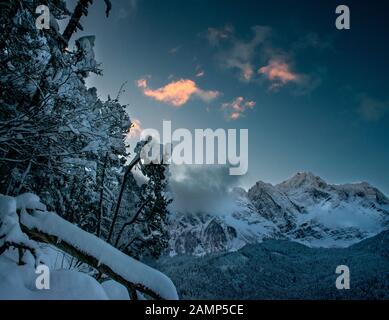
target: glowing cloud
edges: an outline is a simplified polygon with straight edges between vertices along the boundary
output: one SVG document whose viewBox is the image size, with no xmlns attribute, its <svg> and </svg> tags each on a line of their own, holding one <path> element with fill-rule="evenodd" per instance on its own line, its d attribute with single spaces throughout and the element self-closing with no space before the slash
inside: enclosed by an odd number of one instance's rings
<svg viewBox="0 0 389 320">
<path fill-rule="evenodd" d="M 174 81 L 160 88 L 154 90 L 148 87 L 147 79 L 139 79 L 137 82 L 138 87 L 141 89 L 144 95 L 165 103 L 167 103 L 175 107 L 180 107 L 186 103 L 192 96 L 196 96 L 205 101 L 209 101 L 214 99 L 219 96 L 220 93 L 217 91 L 206 91 L 199 88 L 195 82 L 189 79 L 181 79 L 177 81 Z"/>
<path fill-rule="evenodd" d="M 272 59 L 267 66 L 261 67 L 258 71 L 258 73 L 265 75 L 270 81 L 275 82 L 274 87 L 278 87 L 286 84 L 289 82 L 299 82 L 299 75 L 295 74 L 296 73 L 291 72 L 290 67 L 287 63 L 281 60 L 277 59 Z"/>
<path fill-rule="evenodd" d="M 254 72 L 251 66 L 247 65 L 243 67 L 242 72 L 243 79 L 249 81 L 253 76 Z"/>
<path fill-rule="evenodd" d="M 227 103 L 223 103 L 221 108 L 226 112 L 226 118 L 229 120 L 236 120 L 242 117 L 244 112 L 249 109 L 253 109 L 256 104 L 254 101 L 248 101 L 246 100 L 242 97 L 237 97 L 231 102 Z"/>
</svg>

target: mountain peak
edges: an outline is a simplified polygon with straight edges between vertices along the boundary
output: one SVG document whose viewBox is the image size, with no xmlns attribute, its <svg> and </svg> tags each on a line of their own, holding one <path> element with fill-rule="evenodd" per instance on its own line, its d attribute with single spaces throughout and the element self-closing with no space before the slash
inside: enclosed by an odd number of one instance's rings
<svg viewBox="0 0 389 320">
<path fill-rule="evenodd" d="M 314 247 L 345 247 L 371 236 L 375 235 L 389 226 L 389 200 L 377 189 L 368 183 L 364 182 L 345 184 L 328 184 L 319 177 L 310 172 L 298 172 L 294 176 L 278 185 L 274 185 L 258 180 L 248 191 L 235 187 L 230 195 L 234 197 L 234 210 L 219 216 L 217 220 L 213 214 L 199 214 L 193 218 L 186 215 L 179 219 L 172 219 L 171 244 L 172 254 L 190 254 L 201 255 L 221 250 L 236 250 L 249 243 L 260 242 L 267 238 L 280 239 L 290 239 Z"/>
<path fill-rule="evenodd" d="M 247 192 L 244 188 L 240 187 L 233 187 L 232 191 L 230 192 L 236 196 L 241 197 L 245 197 L 247 196 Z"/>
<path fill-rule="evenodd" d="M 325 188 L 328 184 L 322 179 L 318 176 L 314 175 L 312 172 L 306 171 L 308 172 L 299 172 L 297 173 L 292 177 L 288 179 L 277 185 L 280 189 L 284 190 L 297 189 L 303 187 Z"/>
</svg>

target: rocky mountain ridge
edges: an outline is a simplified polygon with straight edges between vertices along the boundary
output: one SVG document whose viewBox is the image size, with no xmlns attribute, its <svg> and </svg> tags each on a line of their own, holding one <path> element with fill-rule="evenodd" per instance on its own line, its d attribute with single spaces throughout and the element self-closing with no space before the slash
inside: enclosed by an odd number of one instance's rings
<svg viewBox="0 0 389 320">
<path fill-rule="evenodd" d="M 282 183 L 275 185 L 259 181 L 247 191 L 241 188 L 234 188 L 227 196 L 229 200 L 233 197 L 235 205 L 229 213 L 217 214 L 200 212 L 195 214 L 173 213 L 170 228 L 170 255 L 178 254 L 201 255 L 223 251 L 235 251 L 247 244 L 260 243 L 264 239 L 285 239 L 299 242 L 311 247 L 346 247 L 377 234 L 389 228 L 389 199 L 376 188 L 365 182 L 339 185 L 329 184 L 319 177 L 309 172 L 300 172 Z"/>
</svg>

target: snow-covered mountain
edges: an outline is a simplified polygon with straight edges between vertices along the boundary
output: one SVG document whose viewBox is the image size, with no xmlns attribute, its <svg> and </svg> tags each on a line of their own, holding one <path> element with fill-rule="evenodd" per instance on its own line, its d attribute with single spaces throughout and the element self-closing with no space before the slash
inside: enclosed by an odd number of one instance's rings
<svg viewBox="0 0 389 320">
<path fill-rule="evenodd" d="M 287 239 L 305 244 L 312 247 L 345 247 L 377 234 L 384 230 L 389 229 L 389 199 L 376 188 L 365 182 L 359 183 L 338 185 L 328 184 L 322 179 L 309 172 L 302 172 L 277 185 L 273 185 L 259 181 L 247 191 L 241 188 L 235 188 L 228 196 L 234 198 L 235 206 L 231 212 L 223 214 L 202 213 L 192 214 L 173 213 L 171 221 L 171 229 L 170 251 L 171 255 L 178 254 L 203 255 L 209 253 L 224 251 L 234 251 L 249 243 L 256 243 L 268 238 L 277 239 Z"/>
</svg>

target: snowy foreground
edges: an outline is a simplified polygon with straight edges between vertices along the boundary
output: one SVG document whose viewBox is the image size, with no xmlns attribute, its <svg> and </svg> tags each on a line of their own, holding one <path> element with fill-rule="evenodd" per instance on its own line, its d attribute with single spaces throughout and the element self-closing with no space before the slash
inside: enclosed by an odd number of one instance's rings
<svg viewBox="0 0 389 320">
<path fill-rule="evenodd" d="M 98 261 L 98 266 L 103 266 L 118 276 L 122 282 L 134 284 L 137 289 L 138 298 L 143 298 L 138 289 L 139 288 L 145 292 L 151 292 L 157 297 L 164 299 L 177 299 L 178 297 L 175 286 L 169 278 L 160 272 L 124 254 L 104 241 L 68 222 L 52 212 L 47 212 L 45 207 L 37 196 L 32 194 L 24 194 L 17 197 L 12 197 L 0 195 L 0 254 L 0 299 L 129 299 L 129 293 L 125 286 L 115 281 L 110 280 L 100 283 L 88 274 L 72 267 L 73 258 L 52 246 L 32 241 L 22 230 L 27 228 L 43 234 L 51 235 L 57 239 L 58 243 L 66 243 L 92 259 Z M 37 289 L 36 280 L 39 275 L 35 273 L 36 266 L 42 263 L 48 265 L 50 272 L 50 289 Z M 18 265 L 19 259 L 18 250 L 14 247 L 25 248 L 23 259 L 24 265 Z M 87 265 L 84 269 L 91 270 Z"/>
</svg>

